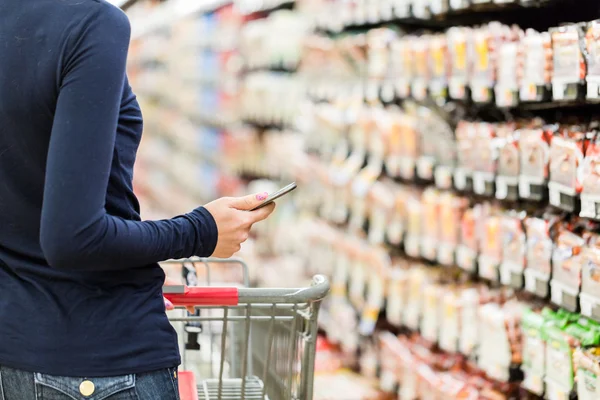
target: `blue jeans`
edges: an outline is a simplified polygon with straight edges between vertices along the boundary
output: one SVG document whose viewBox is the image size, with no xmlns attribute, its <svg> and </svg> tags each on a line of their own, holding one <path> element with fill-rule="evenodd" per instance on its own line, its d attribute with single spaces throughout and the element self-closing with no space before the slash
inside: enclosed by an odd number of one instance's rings
<svg viewBox="0 0 600 400">
<path fill-rule="evenodd" d="M 100 378 L 89 378 L 63 377 L 22 371 L 0 366 L 0 400 L 179 400 L 177 373 L 177 368 L 166 369 L 149 373 Z"/>
</svg>

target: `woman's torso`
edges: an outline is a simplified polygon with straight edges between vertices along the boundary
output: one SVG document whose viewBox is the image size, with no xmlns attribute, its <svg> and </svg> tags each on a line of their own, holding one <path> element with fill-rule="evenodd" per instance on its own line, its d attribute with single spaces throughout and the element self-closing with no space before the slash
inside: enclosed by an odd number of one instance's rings
<svg viewBox="0 0 600 400">
<path fill-rule="evenodd" d="M 179 361 L 175 334 L 165 317 L 161 293 L 164 274 L 158 265 L 113 272 L 79 272 L 59 270 L 47 266 L 40 244 L 40 223 L 45 177 L 45 167 L 56 104 L 69 45 L 78 39 L 70 34 L 89 13 L 102 12 L 112 6 L 96 0 L 3 0 L 0 4 L 0 336 L 0 364 L 28 370 L 60 375 L 99 376 L 141 372 L 176 365 Z M 139 220 L 139 204 L 133 192 L 133 166 L 142 131 L 142 117 L 138 103 L 126 79 L 123 88 L 119 119 L 105 206 L 109 214 L 130 220 Z"/>
</svg>

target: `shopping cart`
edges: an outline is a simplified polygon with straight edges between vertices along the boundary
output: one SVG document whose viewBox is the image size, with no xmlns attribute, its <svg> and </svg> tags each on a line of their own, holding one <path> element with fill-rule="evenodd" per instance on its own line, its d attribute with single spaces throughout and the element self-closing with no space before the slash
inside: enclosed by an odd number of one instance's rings
<svg viewBox="0 0 600 400">
<path fill-rule="evenodd" d="M 176 306 L 196 306 L 197 314 L 170 318 L 174 325 L 181 323 L 194 324 L 200 334 L 200 355 L 190 362 L 190 350 L 183 351 L 183 371 L 179 373 L 181 400 L 311 400 L 313 396 L 314 365 L 315 361 L 318 313 L 321 301 L 329 291 L 329 282 L 324 276 L 314 276 L 311 287 L 290 289 L 249 288 L 248 267 L 243 261 L 236 259 L 223 260 L 215 259 L 192 259 L 168 262 L 166 267 L 202 264 L 206 269 L 206 286 L 166 286 L 163 294 Z M 223 287 L 212 286 L 211 270 L 216 264 L 236 265 L 242 269 L 242 285 Z M 191 371 L 193 363 L 199 363 L 195 366 L 198 382 Z"/>
</svg>

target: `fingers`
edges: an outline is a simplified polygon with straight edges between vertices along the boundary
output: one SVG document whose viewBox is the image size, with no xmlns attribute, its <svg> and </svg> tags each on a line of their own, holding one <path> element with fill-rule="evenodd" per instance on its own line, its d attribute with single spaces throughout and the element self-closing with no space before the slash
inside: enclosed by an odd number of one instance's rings
<svg viewBox="0 0 600 400">
<path fill-rule="evenodd" d="M 175 308 L 172 302 L 165 298 L 163 298 L 166 310 L 173 310 Z"/>
<path fill-rule="evenodd" d="M 275 203 L 271 203 L 271 204 L 250 213 L 252 221 L 252 223 L 254 223 L 262 221 L 266 219 L 272 214 L 275 209 Z"/>
<path fill-rule="evenodd" d="M 234 208 L 239 210 L 248 211 L 258 206 L 263 203 L 266 198 L 268 197 L 268 193 L 265 192 L 257 194 L 244 196 L 245 197 L 233 198 L 231 201 L 230 205 Z"/>
</svg>

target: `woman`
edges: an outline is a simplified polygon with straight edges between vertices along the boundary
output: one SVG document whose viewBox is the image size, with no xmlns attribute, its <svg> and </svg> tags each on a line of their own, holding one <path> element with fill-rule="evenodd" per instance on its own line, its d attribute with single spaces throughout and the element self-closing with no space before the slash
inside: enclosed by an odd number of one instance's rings
<svg viewBox="0 0 600 400">
<path fill-rule="evenodd" d="M 180 361 L 175 333 L 167 320 L 161 291 L 165 276 L 157 262 L 167 259 L 195 256 L 230 257 L 247 237 L 252 224 L 264 219 L 273 211 L 273 206 L 253 212 L 248 211 L 262 201 L 266 194 L 232 199 L 221 199 L 171 220 L 140 222 L 138 203 L 132 189 L 133 165 L 142 130 L 142 118 L 139 106 L 128 84 L 125 68 L 130 36 L 129 20 L 121 11 L 103 0 L 3 0 L 0 4 L 0 254 L 0 400 L 62 399 L 128 399 L 169 400 L 178 398 L 176 369 Z"/>
</svg>

